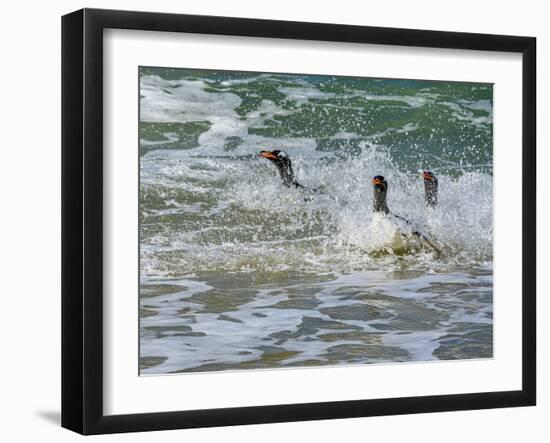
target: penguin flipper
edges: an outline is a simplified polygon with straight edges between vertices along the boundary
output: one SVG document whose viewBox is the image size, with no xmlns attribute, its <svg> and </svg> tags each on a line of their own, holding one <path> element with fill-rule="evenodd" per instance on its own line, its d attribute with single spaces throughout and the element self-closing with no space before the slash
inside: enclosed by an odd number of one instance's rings
<svg viewBox="0 0 550 443">
<path fill-rule="evenodd" d="M 432 249 L 438 254 L 441 255 L 442 253 L 441 249 L 436 246 L 429 238 L 418 230 L 414 229 L 413 228 L 412 235 L 413 235 L 417 237 L 423 241 Z M 389 212 L 396 218 L 404 222 L 408 225 L 412 227 L 414 226 L 412 222 L 405 218 L 399 215 Z"/>
</svg>

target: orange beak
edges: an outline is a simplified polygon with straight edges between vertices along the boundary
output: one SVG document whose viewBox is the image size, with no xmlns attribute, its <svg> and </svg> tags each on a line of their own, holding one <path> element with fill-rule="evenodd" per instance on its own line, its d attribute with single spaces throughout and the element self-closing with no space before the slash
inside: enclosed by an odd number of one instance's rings
<svg viewBox="0 0 550 443">
<path fill-rule="evenodd" d="M 379 185 L 383 183 L 383 181 L 379 179 L 375 178 L 373 178 L 372 183 L 375 185 Z"/>
<path fill-rule="evenodd" d="M 259 155 L 262 157 L 269 159 L 276 160 L 278 160 L 277 156 L 276 156 L 269 151 L 261 151 Z"/>
<path fill-rule="evenodd" d="M 433 175 L 430 175 L 430 173 L 426 171 L 424 171 L 423 174 L 424 179 L 427 180 L 431 180 L 429 181 L 433 180 Z"/>
</svg>

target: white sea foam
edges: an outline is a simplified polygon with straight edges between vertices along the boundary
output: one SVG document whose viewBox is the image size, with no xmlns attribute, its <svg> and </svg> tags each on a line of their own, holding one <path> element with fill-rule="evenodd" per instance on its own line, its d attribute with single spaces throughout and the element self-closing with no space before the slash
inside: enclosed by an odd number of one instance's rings
<svg viewBox="0 0 550 443">
<path fill-rule="evenodd" d="M 224 118 L 233 118 L 235 114 L 233 109 L 241 103 L 241 99 L 237 95 L 230 93 L 205 92 L 206 83 L 201 80 L 165 80 L 157 76 L 142 76 L 140 90 L 141 96 L 140 117 L 143 122 L 182 122 L 208 120 L 213 117 Z"/>
<path fill-rule="evenodd" d="M 474 172 L 452 176 L 436 170 L 440 186 L 439 205 L 436 210 L 427 209 L 424 203 L 422 178 L 403 173 L 392 160 L 388 150 L 374 142 L 389 133 L 406 134 L 418 130 L 418 124 L 411 121 L 400 127 L 389 127 L 365 138 L 348 131 L 339 131 L 332 137 L 335 141 L 360 139 L 362 154 L 346 160 L 338 157 L 336 151 L 318 152 L 316 139 L 296 137 L 278 138 L 249 134 L 248 128 L 263 128 L 277 116 L 286 116 L 296 111 L 283 108 L 266 98 L 243 118 L 235 110 L 242 100 L 231 92 L 205 91 L 211 82 L 197 79 L 165 80 L 157 76 L 143 76 L 141 80 L 141 117 L 143 121 L 162 122 L 208 121 L 211 127 L 198 137 L 198 147 L 190 150 L 153 152 L 142 157 L 142 187 L 155 187 L 160 198 L 165 200 L 162 206 L 149 212 L 158 216 L 193 214 L 193 220 L 166 232 L 158 232 L 146 241 L 157 246 L 143 248 L 143 260 L 147 269 L 174 275 L 184 269 L 252 269 L 256 267 L 313 269 L 318 270 L 370 269 L 396 265 L 396 261 L 380 252 L 409 251 L 412 262 L 443 269 L 447 266 L 487 260 L 492 258 L 492 176 Z M 281 86 L 277 90 L 299 105 L 315 99 L 363 97 L 368 100 L 400 102 L 412 107 L 422 107 L 438 98 L 427 92 L 414 96 L 380 95 L 362 92 L 339 94 L 325 92 L 302 78 L 295 78 L 296 87 Z M 275 168 L 270 162 L 257 157 L 259 149 L 283 149 L 290 155 L 297 178 L 305 186 L 322 190 L 304 199 L 303 192 L 282 186 Z M 383 174 L 389 182 L 388 203 L 392 211 L 410 220 L 410 226 L 393 218 L 373 216 L 371 176 Z M 459 101 L 441 103 L 450 108 L 454 117 L 482 126 L 491 116 L 491 101 Z M 437 259 L 410 233 L 419 229 L 448 253 Z M 232 86 L 255 81 L 277 80 L 266 74 L 251 78 L 222 81 L 222 85 L 230 91 Z M 228 152 L 222 148 L 227 137 L 238 137 L 240 142 Z M 419 170 L 429 166 L 429 153 L 422 157 L 428 164 L 418 163 Z M 474 117 L 473 110 L 489 112 L 487 117 Z M 448 161 L 447 171 L 462 166 Z M 172 142 L 175 134 L 166 134 Z"/>
<path fill-rule="evenodd" d="M 194 276 L 176 280 L 164 280 L 164 284 L 181 286 L 181 291 L 166 295 L 143 298 L 141 303 L 156 312 L 155 316 L 141 318 L 141 325 L 145 337 L 141 343 L 141 355 L 167 356 L 166 360 L 142 373 L 164 373 L 195 368 L 214 363 L 237 367 L 244 362 L 257 361 L 267 349 L 283 350 L 287 356 L 284 360 L 285 365 L 298 364 L 309 359 L 328 363 L 327 358 L 334 349 L 364 345 L 365 338 L 390 349 L 404 349 L 408 354 L 407 359 L 424 361 L 436 359 L 434 352 L 449 329 L 457 339 L 468 331 L 457 332 L 453 325 L 471 321 L 478 325 L 491 324 L 492 307 L 477 300 L 474 292 L 480 288 L 490 289 L 492 282 L 490 276 L 474 276 L 461 273 L 425 275 L 409 278 L 392 278 L 384 271 L 365 271 L 351 274 L 337 274 L 324 281 L 286 283 L 282 281 L 275 285 L 259 285 L 253 298 L 224 312 L 225 320 L 221 320 L 219 313 L 207 311 L 194 297 L 207 294 L 215 288 L 200 281 Z M 440 323 L 427 330 L 422 319 L 407 318 L 407 330 L 389 330 L 380 335 L 379 324 L 392 323 L 388 318 L 399 318 L 412 307 L 437 311 L 441 317 Z M 343 294 L 354 294 L 362 292 L 361 302 L 384 312 L 390 316 L 357 318 L 350 314 L 358 301 L 354 298 L 347 299 Z M 315 310 L 280 305 L 292 301 L 292 292 L 305 288 L 310 295 L 306 298 L 317 304 Z M 431 302 L 442 295 L 427 290 L 438 284 L 445 292 L 445 309 L 438 308 Z M 380 357 L 369 357 L 368 349 L 360 361 L 385 361 Z M 332 312 L 343 312 L 346 318 L 339 318 L 336 329 Z M 147 328 L 162 329 L 162 336 L 155 337 Z M 474 297 L 464 299 L 460 294 L 471 290 Z M 336 332 L 342 337 L 337 340 L 326 338 Z M 180 333 L 181 327 L 189 329 L 189 333 Z M 156 282 L 144 280 L 145 285 Z"/>
<path fill-rule="evenodd" d="M 141 298 L 141 355 L 167 358 L 143 373 L 163 373 L 219 365 L 217 369 L 231 368 L 277 366 L 309 362 L 324 364 L 436 359 L 437 352 L 477 340 L 490 353 L 490 338 L 472 338 L 467 334 L 488 333 L 492 322 L 492 175 L 480 172 L 491 166 L 467 163 L 426 152 L 410 163 L 406 169 L 434 169 L 439 181 L 439 205 L 434 210 L 425 206 L 422 176 L 405 172 L 392 157 L 392 146 L 381 145 L 383 137 L 402 138 L 425 128 L 419 115 L 435 103 L 443 105 L 448 120 L 482 129 L 491 128 L 492 110 L 491 100 L 450 100 L 426 89 L 415 95 L 392 95 L 386 88 L 358 91 L 350 87 L 343 93 L 323 92 L 323 86 L 303 78 L 263 74 L 220 81 L 187 77 L 180 80 L 165 80 L 154 75 L 141 77 L 141 120 L 151 122 L 209 122 L 209 129 L 201 133 L 194 149 L 162 149 L 164 144 L 177 143 L 178 133 L 166 133 L 164 142 L 142 140 L 142 146 L 154 148 L 141 155 L 141 252 L 140 269 L 142 289 L 157 284 L 174 286 L 171 290 L 159 288 Z M 376 109 L 395 108 L 396 113 L 411 112 L 411 118 L 387 123 L 365 137 L 364 129 L 334 121 L 323 146 L 315 137 L 273 137 L 248 133 L 255 129 L 264 134 L 306 105 L 337 108 L 367 116 L 363 108 L 345 102 L 357 98 L 373 102 Z M 285 188 L 273 163 L 257 155 L 260 149 L 284 149 L 291 158 L 296 178 L 306 189 Z M 263 97 L 256 107 L 243 116 L 239 87 L 253 83 L 274 83 L 286 101 Z M 372 176 L 382 174 L 388 182 L 388 204 L 392 212 L 409 220 L 409 224 L 390 215 L 373 214 Z M 439 255 L 412 232 L 420 231 L 443 251 Z M 262 97 L 262 86 L 250 88 L 249 96 Z M 448 333 L 455 344 L 443 346 Z M 349 143 L 353 153 L 337 148 Z M 466 155 L 473 148 L 464 143 Z"/>
<path fill-rule="evenodd" d="M 166 261 L 166 265 L 161 267 L 177 274 L 179 269 L 288 269 L 317 270 L 374 269 L 395 266 L 404 259 L 421 266 L 434 267 L 441 270 L 492 259 L 492 176 L 469 172 L 457 178 L 439 174 L 440 192 L 439 205 L 435 210 L 425 207 L 422 178 L 400 172 L 390 160 L 389 155 L 374 146 L 365 149 L 363 155 L 343 162 L 326 162 L 327 157 L 311 159 L 303 150 L 296 152 L 288 150 L 298 179 L 306 186 L 320 189 L 322 193 L 305 194 L 301 190 L 284 188 L 272 163 L 263 159 L 219 158 L 188 156 L 182 162 L 173 152 L 165 161 L 165 166 L 158 172 L 171 202 L 160 214 L 185 213 L 185 208 L 191 207 L 197 221 L 157 234 L 156 248 L 143 250 L 143 260 Z M 383 172 L 389 184 L 388 203 L 393 212 L 410 220 L 410 225 L 394 218 L 373 214 L 371 177 Z M 420 230 L 447 253 L 439 259 L 412 234 L 412 230 Z M 380 256 L 380 252 L 399 252 L 405 250 L 412 254 L 397 260 L 392 254 Z M 157 177 L 151 184 L 159 182 Z"/>
</svg>

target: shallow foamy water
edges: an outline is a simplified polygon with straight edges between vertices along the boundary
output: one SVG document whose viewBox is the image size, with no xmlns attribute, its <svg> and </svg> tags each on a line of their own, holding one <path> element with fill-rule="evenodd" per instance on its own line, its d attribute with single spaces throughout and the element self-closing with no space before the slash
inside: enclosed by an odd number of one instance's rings
<svg viewBox="0 0 550 443">
<path fill-rule="evenodd" d="M 491 85 L 231 73 L 145 68 L 141 69 L 140 172 L 140 364 L 142 374 L 200 371 L 492 357 L 493 292 L 492 287 L 492 92 Z M 284 188 L 272 163 L 257 156 L 260 149 L 284 149 L 291 158 L 299 182 L 320 192 Z M 372 175 L 383 174 L 389 183 L 388 203 L 392 211 L 412 221 L 410 226 L 372 212 Z M 434 210 L 424 205 L 422 180 L 417 171 L 429 167 L 439 177 L 439 206 Z M 443 252 L 438 254 L 410 234 L 413 228 L 426 234 Z"/>
</svg>

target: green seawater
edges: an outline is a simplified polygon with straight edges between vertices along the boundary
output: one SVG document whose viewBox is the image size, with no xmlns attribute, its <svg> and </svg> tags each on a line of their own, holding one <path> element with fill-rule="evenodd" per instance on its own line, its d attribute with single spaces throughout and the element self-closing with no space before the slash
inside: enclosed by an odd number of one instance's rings
<svg viewBox="0 0 550 443">
<path fill-rule="evenodd" d="M 140 366 L 142 374 L 480 358 L 492 358 L 493 295 L 492 286 L 493 250 L 493 85 L 480 83 L 233 72 L 144 67 L 140 68 Z M 440 254 L 411 234 L 412 228 L 372 213 L 372 176 L 382 174 L 388 180 L 388 206 L 437 244 Z M 284 150 L 291 159 L 298 180 L 316 193 L 284 187 L 273 164 L 258 156 L 259 150 Z M 439 205 L 434 209 L 425 207 L 421 170 L 431 169 L 439 179 Z"/>
</svg>

